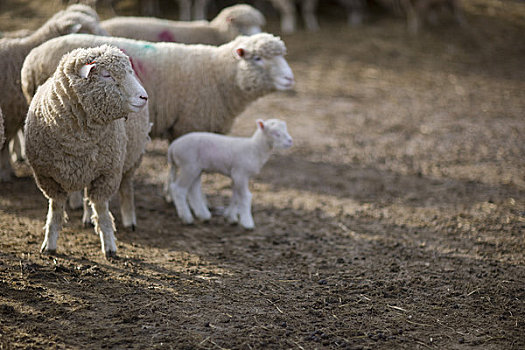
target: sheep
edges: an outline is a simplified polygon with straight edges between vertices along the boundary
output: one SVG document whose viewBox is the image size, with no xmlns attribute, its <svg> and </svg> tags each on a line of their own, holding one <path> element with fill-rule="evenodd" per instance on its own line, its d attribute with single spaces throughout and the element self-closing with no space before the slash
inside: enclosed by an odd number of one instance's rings
<svg viewBox="0 0 525 350">
<path fill-rule="evenodd" d="M 0 40 L 0 86 L 2 86 L 2 93 L 0 97 L 0 106 L 3 111 L 6 142 L 0 152 L 0 181 L 9 181 L 14 175 L 9 159 L 9 150 L 8 143 L 17 133 L 19 129 L 23 127 L 24 118 L 27 111 L 27 105 L 20 84 L 20 73 L 25 57 L 33 48 L 50 39 L 62 35 L 82 31 L 98 34 L 106 34 L 104 30 L 99 27 L 96 19 L 80 10 L 84 7 L 77 5 L 74 10 L 68 9 L 59 12 L 52 17 L 39 29 L 27 36 L 19 38 L 6 38 Z"/>
<path fill-rule="evenodd" d="M 462 26 L 466 24 L 460 6 L 460 0 L 377 0 L 380 4 L 398 14 L 406 16 L 408 32 L 413 35 L 418 33 L 424 21 L 430 21 L 435 20 L 436 13 L 440 10 L 448 8 L 452 13 L 457 23 Z"/>
<path fill-rule="evenodd" d="M 269 0 L 280 13 L 281 17 L 281 30 L 283 34 L 290 34 L 295 31 L 296 21 L 296 15 L 295 0 Z M 301 10 L 305 25 L 308 30 L 315 31 L 319 29 L 318 22 L 315 13 L 317 6 L 318 0 L 301 0 L 299 2 L 301 6 Z"/>
<path fill-rule="evenodd" d="M 206 19 L 206 10 L 210 0 L 194 0 L 196 1 L 188 0 L 176 0 L 179 4 L 179 19 L 182 21 L 190 21 L 192 17 L 192 1 L 193 3 L 193 20 L 202 20 Z"/>
<path fill-rule="evenodd" d="M 184 135 L 171 143 L 168 149 L 169 178 L 166 186 L 168 202 L 171 198 L 175 205 L 179 218 L 186 224 L 193 224 L 193 218 L 187 202 L 187 197 L 194 214 L 201 220 L 206 221 L 211 218 L 211 214 L 207 207 L 205 197 L 201 190 L 200 176 L 202 172 L 217 172 L 231 177 L 233 184 L 231 201 L 224 214 L 228 221 L 232 223 L 238 223 L 246 229 L 253 229 L 255 225 L 251 212 L 251 200 L 252 196 L 249 190 L 249 177 L 258 174 L 275 149 L 285 149 L 292 146 L 292 139 L 288 132 L 284 121 L 277 119 L 270 119 L 265 121 L 257 119 L 257 128 L 252 137 L 235 137 L 203 132 L 195 132 Z M 177 177 L 177 168 L 180 174 Z"/>
<path fill-rule="evenodd" d="M 101 22 L 101 26 L 113 36 L 156 42 L 176 42 L 190 44 L 199 44 L 220 45 L 232 40 L 239 35 L 250 35 L 261 32 L 261 28 L 265 23 L 264 17 L 260 11 L 248 5 L 241 4 L 229 7 L 224 9 L 211 21 L 180 22 L 150 17 L 117 17 Z"/>
<path fill-rule="evenodd" d="M 263 96 L 274 91 L 291 89 L 295 83 L 292 71 L 284 58 L 286 47 L 279 38 L 267 33 L 261 33 L 251 36 L 240 36 L 233 41 L 218 47 L 203 45 L 188 45 L 173 43 L 152 43 L 123 38 L 105 37 L 82 34 L 73 34 L 53 39 L 34 49 L 25 60 L 22 70 L 22 85 L 25 96 L 30 99 L 38 85 L 50 76 L 56 64 L 57 58 L 76 47 L 92 47 L 107 43 L 119 47 L 130 57 L 136 73 L 149 94 L 149 112 L 153 127 L 150 136 L 172 140 L 184 134 L 194 131 L 206 131 L 220 133 L 228 133 L 236 116 L 243 112 L 250 103 Z"/>
<path fill-rule="evenodd" d="M 105 45 L 94 48 L 73 50 L 61 59 L 52 77 L 40 86 L 31 102 L 24 127 L 27 158 L 38 186 L 49 202 L 44 241 L 41 248 L 42 253 L 52 253 L 56 251 L 58 234 L 61 229 L 67 194 L 85 188 L 94 214 L 92 218 L 101 240 L 102 251 L 107 258 L 116 255 L 114 220 L 108 209 L 108 201 L 118 188 L 122 197 L 129 197 L 131 176 L 143 153 L 149 127 L 148 114 L 140 111 L 147 106 L 147 94 L 133 72 L 129 58 L 115 47 Z M 128 204 L 120 202 L 123 217 L 130 216 Z"/>
</svg>

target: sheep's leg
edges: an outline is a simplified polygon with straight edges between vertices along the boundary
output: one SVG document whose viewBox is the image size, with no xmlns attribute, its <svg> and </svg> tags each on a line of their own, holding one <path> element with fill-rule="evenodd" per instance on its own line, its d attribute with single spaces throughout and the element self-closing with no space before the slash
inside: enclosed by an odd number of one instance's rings
<svg viewBox="0 0 525 350">
<path fill-rule="evenodd" d="M 168 177 L 166 183 L 164 187 L 164 191 L 165 199 L 167 203 L 171 203 L 173 201 L 173 197 L 171 196 L 170 185 L 174 183 L 176 181 L 177 173 L 177 167 L 173 164 L 169 164 L 168 175 Z"/>
<path fill-rule="evenodd" d="M 10 181 L 14 176 L 14 172 L 10 162 L 10 157 L 8 144 L 7 139 L 3 147 L 0 151 L 0 182 L 6 181 Z"/>
<path fill-rule="evenodd" d="M 191 208 L 196 216 L 202 221 L 207 221 L 211 219 L 211 214 L 207 206 L 205 195 L 203 194 L 201 184 L 201 176 L 199 175 L 192 185 L 189 190 L 188 200 Z"/>
<path fill-rule="evenodd" d="M 311 31 L 315 31 L 319 29 L 319 25 L 316 16 L 317 0 L 305 0 L 302 4 L 302 15 L 305 22 L 306 28 Z"/>
<path fill-rule="evenodd" d="M 119 190 L 120 200 L 120 205 L 122 221 L 124 227 L 127 228 L 131 227 L 132 231 L 135 231 L 136 225 L 136 216 L 134 198 L 134 191 L 133 182 L 134 168 L 124 174 L 122 178 Z"/>
<path fill-rule="evenodd" d="M 72 193 L 71 193 L 68 198 L 68 202 L 69 208 L 74 209 L 78 209 L 82 207 L 83 207 L 83 196 L 81 191 L 76 191 Z"/>
<path fill-rule="evenodd" d="M 233 182 L 233 192 L 237 194 L 238 202 L 237 209 L 238 207 L 240 221 L 240 225 L 246 229 L 253 229 L 255 225 L 251 213 L 251 203 L 252 195 L 249 189 L 249 178 L 244 174 L 235 174 L 232 176 Z"/>
<path fill-rule="evenodd" d="M 11 160 L 13 163 L 16 162 L 22 162 L 26 159 L 25 150 L 25 140 L 24 136 L 23 131 L 22 129 L 19 129 L 17 133 L 13 139 L 11 140 L 10 145 Z"/>
<path fill-rule="evenodd" d="M 295 6 L 292 0 L 272 0 L 272 5 L 279 10 L 281 17 L 281 31 L 285 34 L 289 34 L 295 32 L 296 12 Z"/>
<path fill-rule="evenodd" d="M 63 219 L 64 221 L 65 200 L 66 196 L 53 199 L 49 199 L 49 204 L 47 218 L 46 223 L 44 228 L 45 232 L 45 237 L 41 249 L 41 253 L 53 254 L 56 252 L 58 235 L 62 227 Z"/>
<path fill-rule="evenodd" d="M 179 20 L 184 21 L 190 21 L 191 19 L 191 0 L 178 0 L 179 6 Z"/>
<path fill-rule="evenodd" d="M 185 224 L 193 224 L 193 217 L 187 202 L 188 191 L 191 186 L 197 177 L 199 176 L 200 172 L 195 169 L 185 168 L 181 168 L 180 173 L 175 182 L 170 184 L 170 191 L 179 217 L 183 222 Z"/>
<path fill-rule="evenodd" d="M 112 257 L 116 256 L 116 240 L 114 235 L 115 229 L 114 221 L 113 217 L 109 211 L 108 201 L 92 201 L 93 216 L 93 220 L 95 227 L 95 231 L 100 237 L 102 250 L 106 258 Z"/>
<path fill-rule="evenodd" d="M 407 24 L 408 30 L 411 35 L 414 35 L 418 33 L 421 25 L 421 19 L 419 16 L 418 12 L 414 7 L 410 0 L 402 0 L 401 2 L 407 18 Z"/>
<path fill-rule="evenodd" d="M 193 19 L 196 20 L 205 20 L 207 16 L 206 17 L 207 8 L 209 1 L 210 0 L 195 0 L 195 1 L 193 9 Z"/>
<path fill-rule="evenodd" d="M 92 225 L 92 212 L 91 207 L 89 203 L 88 192 L 87 194 L 87 189 L 88 188 L 84 189 L 84 193 L 82 201 L 83 205 L 83 215 L 82 220 L 83 226 L 84 228 L 88 227 Z"/>
</svg>

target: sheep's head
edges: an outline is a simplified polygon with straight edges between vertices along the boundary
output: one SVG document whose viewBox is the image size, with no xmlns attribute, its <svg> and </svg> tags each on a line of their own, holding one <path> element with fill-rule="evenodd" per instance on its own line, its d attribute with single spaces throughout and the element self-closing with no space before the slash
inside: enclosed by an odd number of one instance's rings
<svg viewBox="0 0 525 350">
<path fill-rule="evenodd" d="M 256 93 L 262 95 L 275 90 L 288 90 L 292 88 L 294 84 L 294 75 L 285 58 L 286 48 L 283 42 L 279 38 L 267 33 L 261 33 L 248 37 L 240 37 L 232 42 L 235 57 L 239 60 L 237 76 L 237 82 L 239 86 L 243 91 Z"/>
<path fill-rule="evenodd" d="M 91 14 L 89 14 L 79 11 L 66 10 L 58 13 L 51 18 L 52 22 L 56 27 L 57 32 L 61 35 L 76 33 L 84 33 L 98 35 L 108 35 L 108 32 L 100 26 L 98 19 Z"/>
<path fill-rule="evenodd" d="M 289 134 L 287 130 L 286 122 L 278 119 L 270 119 L 266 120 L 258 119 L 256 122 L 259 129 L 266 137 L 269 141 L 273 148 L 280 149 L 286 149 L 291 147 L 293 143 L 292 137 Z"/>
<path fill-rule="evenodd" d="M 73 92 L 82 108 L 89 116 L 94 123 L 103 124 L 119 118 L 127 117 L 130 112 L 137 112 L 146 106 L 148 95 L 133 72 L 129 58 L 117 48 L 106 45 L 98 47 L 85 49 L 81 48 L 72 51 L 64 56 L 60 61 L 55 80 L 60 79 L 60 75 L 64 74 L 67 80 L 68 88 Z"/>
<path fill-rule="evenodd" d="M 252 35 L 262 32 L 261 27 L 265 26 L 265 19 L 263 14 L 255 8 L 249 5 L 244 4 L 240 4 L 225 8 L 220 12 L 212 22 L 212 25 L 219 27 L 228 32 L 232 40 L 239 35 Z"/>
</svg>

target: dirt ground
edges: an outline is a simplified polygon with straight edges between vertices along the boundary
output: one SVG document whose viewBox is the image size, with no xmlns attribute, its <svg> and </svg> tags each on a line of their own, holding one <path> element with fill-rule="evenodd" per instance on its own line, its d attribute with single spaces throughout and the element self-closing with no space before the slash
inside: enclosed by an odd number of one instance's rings
<svg viewBox="0 0 525 350">
<path fill-rule="evenodd" d="M 525 349 L 525 5 L 523 1 L 473 0 L 463 1 L 469 26 L 463 29 L 447 21 L 412 38 L 407 34 L 402 20 L 377 11 L 362 28 L 346 28 L 342 14 L 334 8 L 321 8 L 321 31 L 283 36 L 297 83 L 294 93 L 274 93 L 252 104 L 237 120 L 231 133 L 244 136 L 253 133 L 256 118 L 285 118 L 296 145 L 291 149 L 274 155 L 252 184 L 255 231 L 245 231 L 215 216 L 210 222 L 184 227 L 176 216 L 174 207 L 163 202 L 162 188 L 167 172 L 165 157 L 167 141 L 152 141 L 136 178 L 137 231 L 117 230 L 118 258 L 107 262 L 100 250 L 100 241 L 91 229 L 81 227 L 81 212 L 72 211 L 61 235 L 57 256 L 39 255 L 48 203 L 27 175 L 0 185 L 0 349 L 34 348 L 85 349 L 109 348 L 254 349 Z M 58 6 L 58 2 L 18 1 L 3 1 L 0 16 L 0 31 L 39 26 Z M 218 175 L 206 175 L 203 186 L 214 209 L 228 204 L 230 180 Z M 110 206 L 120 227 L 118 200 Z M 272 20 L 268 30 L 279 32 L 276 20 Z"/>
</svg>

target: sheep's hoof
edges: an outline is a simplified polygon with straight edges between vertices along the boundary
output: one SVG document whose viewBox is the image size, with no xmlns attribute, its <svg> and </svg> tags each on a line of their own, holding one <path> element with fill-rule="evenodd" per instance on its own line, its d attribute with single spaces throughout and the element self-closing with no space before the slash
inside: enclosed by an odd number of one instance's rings
<svg viewBox="0 0 525 350">
<path fill-rule="evenodd" d="M 48 249 L 44 246 L 42 246 L 40 250 L 40 253 L 46 255 L 56 255 L 56 249 Z"/>
<path fill-rule="evenodd" d="M 136 225 L 134 224 L 132 224 L 131 227 L 132 232 L 135 232 L 136 230 Z"/>
<path fill-rule="evenodd" d="M 88 222 L 83 222 L 82 224 L 83 228 L 93 228 L 94 226 L 94 224 L 90 221 L 86 221 Z"/>
<path fill-rule="evenodd" d="M 105 258 L 108 260 L 112 259 L 117 258 L 116 251 L 108 250 L 109 251 L 105 251 Z"/>
</svg>

